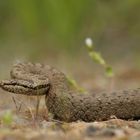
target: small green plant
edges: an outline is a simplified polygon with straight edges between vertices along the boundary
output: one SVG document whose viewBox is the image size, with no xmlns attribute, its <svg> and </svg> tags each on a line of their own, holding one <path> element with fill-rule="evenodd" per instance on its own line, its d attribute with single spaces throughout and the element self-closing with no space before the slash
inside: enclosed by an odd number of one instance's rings
<svg viewBox="0 0 140 140">
<path fill-rule="evenodd" d="M 67 79 L 71 86 L 75 88 L 81 93 L 85 93 L 86 92 L 85 89 L 84 89 L 78 85 L 76 81 L 72 78 L 69 76 L 67 76 Z"/>
<path fill-rule="evenodd" d="M 11 125 L 11 124 L 13 121 L 13 116 L 11 112 L 12 111 L 7 110 L 9 111 L 6 111 L 2 117 L 2 121 L 4 125 Z"/>
<path fill-rule="evenodd" d="M 102 56 L 99 52 L 95 51 L 95 45 L 94 47 L 93 42 L 91 38 L 86 38 L 85 43 L 88 50 L 88 53 L 91 59 L 98 64 L 99 64 L 105 68 L 105 73 L 107 76 L 108 77 L 113 77 L 114 75 L 114 73 L 111 66 L 107 64 L 105 60 L 104 60 Z"/>
</svg>

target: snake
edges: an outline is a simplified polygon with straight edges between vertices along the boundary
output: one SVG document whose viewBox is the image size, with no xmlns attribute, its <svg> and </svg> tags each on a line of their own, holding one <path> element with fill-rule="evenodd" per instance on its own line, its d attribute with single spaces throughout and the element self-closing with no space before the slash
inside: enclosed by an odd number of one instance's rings
<svg viewBox="0 0 140 140">
<path fill-rule="evenodd" d="M 14 64 L 10 72 L 11 77 L 7 80 L 0 80 L 0 86 L 3 90 L 17 94 L 23 94 L 29 96 L 45 96 L 45 103 L 48 110 L 53 115 L 54 119 L 66 122 L 85 121 L 85 122 L 102 121 L 110 119 L 111 116 L 114 116 L 120 119 L 126 119 L 124 120 L 133 119 L 140 119 L 140 88 L 122 90 L 110 92 L 104 92 L 96 94 L 86 93 L 82 93 L 77 90 L 70 82 L 66 75 L 55 67 L 38 63 L 24 62 L 19 62 Z"/>
</svg>

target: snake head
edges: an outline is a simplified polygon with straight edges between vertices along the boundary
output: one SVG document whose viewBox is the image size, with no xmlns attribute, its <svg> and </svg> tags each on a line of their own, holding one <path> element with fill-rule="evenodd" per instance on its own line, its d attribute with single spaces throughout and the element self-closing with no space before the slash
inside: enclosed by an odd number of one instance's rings
<svg viewBox="0 0 140 140">
<path fill-rule="evenodd" d="M 49 91 L 50 86 L 50 82 L 49 77 L 42 73 L 42 66 L 38 64 L 27 63 L 23 63 L 19 62 L 15 64 L 14 64 L 10 72 L 11 79 L 7 80 L 4 80 L 0 81 L 0 87 L 4 90 L 14 93 L 18 94 L 31 95 L 44 95 L 48 93 Z"/>
<path fill-rule="evenodd" d="M 2 89 L 7 91 L 10 92 L 18 94 L 31 95 L 43 95 L 47 94 L 47 91 L 48 93 L 50 87 L 49 80 L 47 79 L 43 80 L 45 81 L 41 80 L 36 80 L 38 81 L 34 80 L 36 81 L 32 80 L 18 79 L 11 79 L 9 80 L 4 80 L 0 81 L 0 86 Z"/>
</svg>

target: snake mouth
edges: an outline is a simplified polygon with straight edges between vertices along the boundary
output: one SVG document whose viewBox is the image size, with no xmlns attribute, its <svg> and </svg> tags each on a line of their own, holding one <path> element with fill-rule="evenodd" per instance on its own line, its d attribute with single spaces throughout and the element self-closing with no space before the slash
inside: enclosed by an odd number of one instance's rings
<svg viewBox="0 0 140 140">
<path fill-rule="evenodd" d="M 31 84 L 27 85 L 19 83 L 6 83 L 2 86 L 15 86 L 19 87 L 28 88 L 34 90 L 38 90 L 44 89 L 49 86 L 47 85 L 49 84 L 39 85 L 35 86 L 31 85 L 33 86 L 29 85 Z"/>
<path fill-rule="evenodd" d="M 37 95 L 41 96 L 39 95 L 46 95 L 49 91 L 50 85 L 49 83 L 43 84 L 34 84 L 29 81 L 21 80 L 14 79 L 10 80 L 5 80 L 0 82 L 0 87 L 5 90 L 10 92 L 18 94 L 31 95 L 35 96 Z"/>
</svg>

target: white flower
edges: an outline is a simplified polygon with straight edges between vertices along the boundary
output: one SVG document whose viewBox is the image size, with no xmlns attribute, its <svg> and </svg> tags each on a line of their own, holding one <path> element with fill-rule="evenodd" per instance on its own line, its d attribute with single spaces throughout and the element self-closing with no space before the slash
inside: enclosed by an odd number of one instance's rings
<svg viewBox="0 0 140 140">
<path fill-rule="evenodd" d="M 85 40 L 85 44 L 90 47 L 93 45 L 93 42 L 91 38 L 86 38 Z"/>
</svg>

